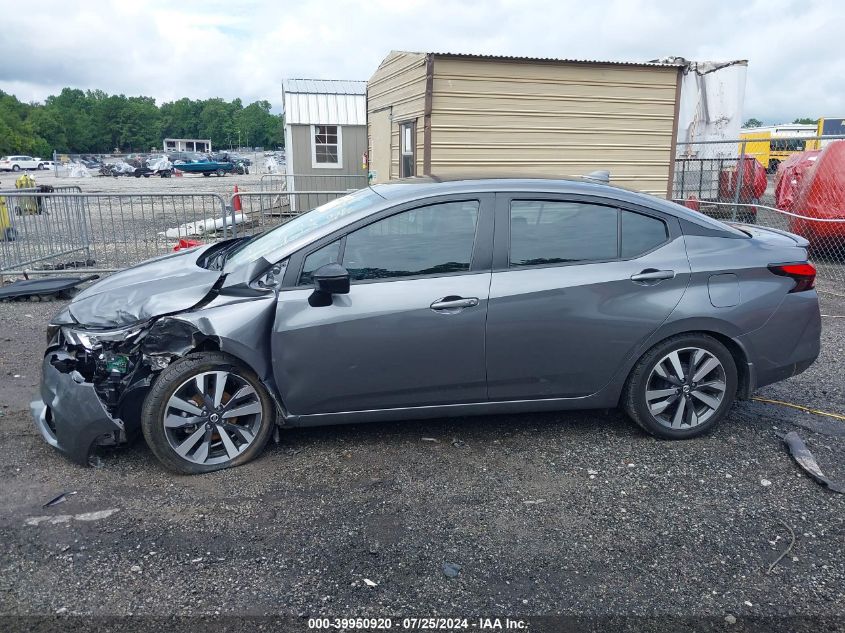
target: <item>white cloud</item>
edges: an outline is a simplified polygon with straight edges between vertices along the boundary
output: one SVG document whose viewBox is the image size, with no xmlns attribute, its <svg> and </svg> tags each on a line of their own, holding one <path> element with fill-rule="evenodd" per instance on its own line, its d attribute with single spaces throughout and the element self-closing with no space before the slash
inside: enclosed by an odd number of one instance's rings
<svg viewBox="0 0 845 633">
<path fill-rule="evenodd" d="M 0 48 L 0 88 L 26 100 L 41 100 L 65 86 L 102 89 L 112 93 L 153 95 L 160 101 L 183 97 L 240 97 L 246 102 L 266 98 L 278 109 L 282 77 L 367 79 L 390 49 L 606 59 L 645 60 L 671 54 L 699 60 L 749 59 L 745 114 L 770 121 L 789 120 L 798 116 L 845 116 L 845 48 L 839 42 L 845 27 L 845 5 L 835 0 L 756 0 L 742 4 L 717 0 L 706 3 L 648 0 L 622 0 L 599 2 L 500 0 L 490 2 L 411 0 L 262 2 L 258 0 L 214 0 L 175 4 L 170 1 L 69 3 L 65 1 L 40 0 L 23 11 L 6 11 Z"/>
</svg>

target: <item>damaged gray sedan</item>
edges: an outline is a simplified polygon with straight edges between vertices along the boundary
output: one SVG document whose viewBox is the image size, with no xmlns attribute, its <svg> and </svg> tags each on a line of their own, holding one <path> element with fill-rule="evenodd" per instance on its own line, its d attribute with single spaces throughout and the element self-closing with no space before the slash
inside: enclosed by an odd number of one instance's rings
<svg viewBox="0 0 845 633">
<path fill-rule="evenodd" d="M 694 437 L 724 418 L 735 398 L 748 398 L 756 388 L 804 371 L 819 354 L 820 315 L 804 238 L 755 226 L 730 226 L 666 201 L 593 182 L 573 180 L 496 180 L 378 184 L 331 202 L 255 237 L 234 239 L 169 255 L 114 274 L 85 290 L 54 318 L 48 331 L 40 398 L 31 404 L 36 424 L 46 441 L 82 465 L 100 448 L 122 444 L 141 434 L 163 465 L 180 473 L 199 473 L 242 464 L 259 454 L 277 427 L 620 406 L 649 433 L 672 440 Z"/>
</svg>

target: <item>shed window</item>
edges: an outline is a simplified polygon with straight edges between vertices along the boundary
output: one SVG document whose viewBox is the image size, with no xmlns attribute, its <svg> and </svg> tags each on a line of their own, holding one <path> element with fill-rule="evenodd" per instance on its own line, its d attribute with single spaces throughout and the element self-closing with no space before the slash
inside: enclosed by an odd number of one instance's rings
<svg viewBox="0 0 845 633">
<path fill-rule="evenodd" d="M 312 167 L 317 168 L 325 167 L 332 168 L 337 168 L 342 167 L 342 149 L 341 130 L 340 126 L 332 125 L 314 125 L 312 128 Z"/>
</svg>

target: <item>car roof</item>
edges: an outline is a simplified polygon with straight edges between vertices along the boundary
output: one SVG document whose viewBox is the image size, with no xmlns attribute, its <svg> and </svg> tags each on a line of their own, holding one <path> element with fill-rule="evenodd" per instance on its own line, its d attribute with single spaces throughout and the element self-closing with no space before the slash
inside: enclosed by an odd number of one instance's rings
<svg viewBox="0 0 845 633">
<path fill-rule="evenodd" d="M 673 215 L 704 228 L 730 234 L 734 236 L 744 236 L 741 231 L 712 218 L 666 199 L 622 187 L 592 180 L 588 177 L 580 178 L 565 177 L 553 178 L 546 177 L 480 178 L 426 176 L 401 179 L 371 186 L 373 190 L 386 200 L 395 203 L 442 195 L 469 193 L 519 192 L 534 193 L 553 193 L 595 196 L 642 206 Z"/>
</svg>

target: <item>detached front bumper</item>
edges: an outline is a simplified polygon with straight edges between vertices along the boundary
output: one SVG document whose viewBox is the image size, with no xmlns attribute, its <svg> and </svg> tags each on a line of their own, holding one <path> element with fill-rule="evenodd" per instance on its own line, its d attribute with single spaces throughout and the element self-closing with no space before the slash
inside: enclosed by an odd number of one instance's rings
<svg viewBox="0 0 845 633">
<path fill-rule="evenodd" d="M 62 351 L 48 351 L 42 364 L 41 398 L 31 402 L 30 407 L 36 426 L 46 442 L 75 462 L 84 465 L 89 465 L 89 458 L 95 446 L 113 445 L 125 441 L 126 437 L 122 420 L 111 416 L 100 401 L 92 383 L 88 382 L 76 371 L 64 372 L 52 365 L 54 360 L 72 359 L 70 355 Z"/>
</svg>

